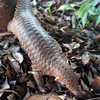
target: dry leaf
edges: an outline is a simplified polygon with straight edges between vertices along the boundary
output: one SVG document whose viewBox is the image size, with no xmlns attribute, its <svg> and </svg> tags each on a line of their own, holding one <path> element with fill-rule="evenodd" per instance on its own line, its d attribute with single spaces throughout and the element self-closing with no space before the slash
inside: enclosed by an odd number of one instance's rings
<svg viewBox="0 0 100 100">
<path fill-rule="evenodd" d="M 17 72 L 21 72 L 21 69 L 19 63 L 10 55 L 8 55 L 8 59 L 10 60 L 10 64 L 12 68 L 15 68 L 13 69 Z"/>
<path fill-rule="evenodd" d="M 100 64 L 100 55 L 93 55 L 89 53 L 90 59 L 96 63 L 96 64 Z"/>
<path fill-rule="evenodd" d="M 24 59 L 22 54 L 18 52 L 17 53 L 13 53 L 13 57 L 20 63 L 22 63 Z"/>
<path fill-rule="evenodd" d="M 69 44 L 63 44 L 64 46 L 70 49 L 70 50 L 79 48 L 80 46 L 80 44 L 75 42 L 73 42 Z"/>
<path fill-rule="evenodd" d="M 11 87 L 9 86 L 7 78 L 6 79 L 2 87 L 3 90 L 8 89 Z M 3 93 L 0 93 L 0 97 L 1 97 Z"/>
<path fill-rule="evenodd" d="M 92 66 L 91 65 L 91 70 L 94 74 L 99 75 L 100 75 L 96 68 Z"/>
<path fill-rule="evenodd" d="M 26 91 L 25 87 L 22 87 L 17 85 L 16 88 L 17 93 L 20 95 L 20 98 L 24 98 L 26 93 Z"/>
<path fill-rule="evenodd" d="M 93 31 L 87 30 L 86 29 L 82 31 L 87 35 L 85 36 L 89 37 L 93 39 L 96 39 L 96 36 Z"/>
<path fill-rule="evenodd" d="M 66 94 L 65 94 L 58 96 L 62 99 L 60 100 L 65 100 L 66 96 Z"/>
<path fill-rule="evenodd" d="M 11 72 L 9 67 L 7 65 L 6 70 L 6 75 L 10 81 L 11 79 L 12 81 L 12 77 Z"/>
<path fill-rule="evenodd" d="M 8 48 L 7 52 L 14 53 L 18 52 L 20 49 L 20 47 L 18 46 L 10 46 L 12 47 Z"/>
<path fill-rule="evenodd" d="M 89 91 L 89 89 L 87 85 L 85 84 L 83 80 L 79 80 L 81 81 L 81 84 L 83 88 L 83 90 Z"/>
<path fill-rule="evenodd" d="M 97 34 L 97 40 L 100 40 L 100 32 L 98 36 Z"/>
<path fill-rule="evenodd" d="M 88 55 L 88 52 L 84 52 L 84 53 L 81 58 L 82 58 L 82 61 L 85 66 L 89 61 L 90 59 L 89 53 Z"/>
<path fill-rule="evenodd" d="M 50 16 L 52 17 L 48 18 L 48 22 L 49 21 L 55 22 L 56 20 L 56 16 Z"/>
<path fill-rule="evenodd" d="M 7 56 L 10 61 L 12 62 L 17 61 L 10 55 Z"/>
<path fill-rule="evenodd" d="M 20 65 L 19 66 L 18 62 L 10 62 L 11 67 L 14 68 L 15 72 L 20 73 L 18 72 L 22 72 Z"/>
<path fill-rule="evenodd" d="M 27 83 L 27 86 L 32 88 L 36 88 L 35 87 L 32 81 L 30 79 Z"/>
<path fill-rule="evenodd" d="M 16 94 L 11 94 L 6 98 L 9 100 L 16 100 L 15 95 Z"/>
<path fill-rule="evenodd" d="M 27 87 L 27 92 L 24 98 L 22 99 L 24 100 L 28 100 L 26 99 L 30 96 L 29 89 Z M 30 98 L 29 100 L 31 100 Z"/>
<path fill-rule="evenodd" d="M 91 71 L 90 72 L 89 70 L 88 75 L 86 75 L 90 86 L 92 83 L 93 79 Z"/>
<path fill-rule="evenodd" d="M 100 85 L 100 77 L 96 75 L 94 75 L 94 78 L 92 84 L 92 88 L 95 89 L 99 87 Z"/>
<path fill-rule="evenodd" d="M 41 94 L 36 95 L 32 96 L 31 96 L 25 100 L 61 100 L 62 99 L 58 96 L 60 95 L 54 94 L 43 94 L 45 95 Z M 48 98 L 49 99 L 47 99 L 47 98 Z"/>
</svg>

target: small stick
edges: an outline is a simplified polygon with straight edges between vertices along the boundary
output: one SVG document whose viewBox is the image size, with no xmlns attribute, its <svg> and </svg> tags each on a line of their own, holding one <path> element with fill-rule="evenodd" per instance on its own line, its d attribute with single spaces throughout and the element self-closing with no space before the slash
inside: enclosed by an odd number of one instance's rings
<svg viewBox="0 0 100 100">
<path fill-rule="evenodd" d="M 54 87 L 49 95 L 46 99 L 47 100 L 48 100 L 53 93 L 54 93 L 55 87 Z"/>
<path fill-rule="evenodd" d="M 0 34 L 0 38 L 1 37 L 12 35 L 12 33 L 8 32 L 1 32 Z"/>
</svg>

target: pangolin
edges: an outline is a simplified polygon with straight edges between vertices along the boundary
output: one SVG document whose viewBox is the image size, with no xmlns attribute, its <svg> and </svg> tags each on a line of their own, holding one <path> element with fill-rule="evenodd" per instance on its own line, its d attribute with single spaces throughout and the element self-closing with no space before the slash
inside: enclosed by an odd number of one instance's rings
<svg viewBox="0 0 100 100">
<path fill-rule="evenodd" d="M 34 77 L 37 83 L 39 89 L 43 92 L 45 91 L 41 83 L 42 79 L 42 75 L 48 75 L 53 76 L 58 79 L 58 82 L 63 83 L 74 95 L 79 96 L 82 94 L 81 89 L 80 91 L 79 85 L 77 81 L 77 79 L 72 68 L 67 64 L 65 59 L 64 59 L 61 47 L 59 45 L 56 40 L 52 38 L 44 28 L 43 28 L 38 20 L 33 14 L 31 9 L 30 0 L 18 0 L 17 3 L 15 12 L 14 17 L 10 23 L 9 21 L 8 30 L 17 36 L 21 44 L 28 54 L 29 57 L 32 63 L 32 71 L 35 72 L 34 75 Z"/>
</svg>

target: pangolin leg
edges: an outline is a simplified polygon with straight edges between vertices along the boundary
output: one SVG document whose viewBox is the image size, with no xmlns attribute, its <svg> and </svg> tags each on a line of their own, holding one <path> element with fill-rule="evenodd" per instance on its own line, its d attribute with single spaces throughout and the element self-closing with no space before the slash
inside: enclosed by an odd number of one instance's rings
<svg viewBox="0 0 100 100">
<path fill-rule="evenodd" d="M 34 69 L 32 70 L 34 74 L 33 75 L 38 87 L 39 91 L 41 91 L 43 93 L 47 92 L 46 91 L 44 87 L 44 83 L 41 71 L 36 69 Z"/>
</svg>

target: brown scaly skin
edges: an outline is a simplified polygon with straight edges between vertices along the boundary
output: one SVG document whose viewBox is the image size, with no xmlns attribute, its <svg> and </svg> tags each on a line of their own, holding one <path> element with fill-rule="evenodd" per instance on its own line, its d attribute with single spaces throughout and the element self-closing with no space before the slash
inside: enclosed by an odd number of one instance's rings
<svg viewBox="0 0 100 100">
<path fill-rule="evenodd" d="M 18 0 L 0 0 L 0 32 L 2 32 L 7 31 L 7 27 L 10 20 L 11 22 L 11 20 L 13 17 L 14 9 L 16 5 L 16 1 Z"/>
<path fill-rule="evenodd" d="M 33 72 L 37 72 L 34 74 L 34 78 L 35 78 L 39 88 L 43 93 L 44 91 L 41 85 L 41 75 L 38 73 L 40 73 L 43 75 L 49 75 L 53 76 L 57 78 L 59 78 L 58 81 L 66 85 L 66 86 L 74 95 L 78 96 L 82 93 L 81 92 L 79 88 L 77 80 L 73 70 L 67 65 L 62 53 L 62 51 L 60 47 L 56 41 L 50 36 L 48 34 L 42 27 L 36 17 L 33 16 L 30 5 L 30 0 L 18 0 L 16 9 L 13 20 L 9 23 L 8 27 L 8 31 L 10 31 L 17 36 L 24 49 L 25 49 L 32 62 L 32 68 Z"/>
</svg>

